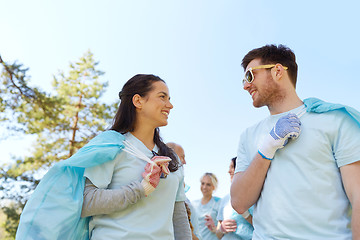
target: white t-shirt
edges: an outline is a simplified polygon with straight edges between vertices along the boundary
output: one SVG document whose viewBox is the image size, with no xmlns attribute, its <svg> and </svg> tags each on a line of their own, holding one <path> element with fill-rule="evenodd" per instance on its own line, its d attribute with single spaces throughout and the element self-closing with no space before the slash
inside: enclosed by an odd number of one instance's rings
<svg viewBox="0 0 360 240">
<path fill-rule="evenodd" d="M 228 194 L 222 198 L 220 204 L 219 210 L 217 218 L 218 221 L 222 221 L 226 219 L 232 219 L 236 221 L 237 227 L 236 231 L 227 233 L 220 239 L 225 240 L 235 240 L 239 239 L 244 240 L 250 240 L 252 239 L 253 231 L 253 226 L 245 219 L 232 208 L 231 203 L 230 194 Z M 250 214 L 253 214 L 253 208 L 252 206 L 249 210 Z"/>
<path fill-rule="evenodd" d="M 339 240 L 352 238 L 350 227 L 350 218 L 349 214 L 350 204 L 343 187 L 339 168 L 343 166 L 360 160 L 360 129 L 355 121 L 342 111 L 338 110 L 324 113 L 307 113 L 300 118 L 302 124 L 300 137 L 290 141 L 284 148 L 277 151 L 271 163 L 259 200 L 255 206 L 253 223 L 254 227 L 253 239 L 333 239 Z M 264 137 L 268 134 L 279 118 L 287 113 L 270 116 L 257 124 L 247 129 L 241 136 L 235 172 L 243 171 L 247 169 L 256 153 Z M 296 113 L 301 107 L 290 112 Z"/>
<path fill-rule="evenodd" d="M 184 178 L 183 171 L 179 169 L 178 171 L 172 172 L 165 178 L 161 178 L 158 186 L 149 196 L 139 200 L 139 201 L 123 210 L 106 215 L 101 215 L 93 216 L 89 224 L 90 235 L 92 240 L 105 239 L 148 239 L 165 240 L 174 239 L 173 225 L 172 220 L 175 201 L 186 201 L 184 189 Z M 141 175 L 147 162 L 136 157 L 122 150 L 114 160 L 105 163 L 101 165 L 86 169 L 84 176 L 88 178 L 93 184 L 99 188 L 108 189 L 117 189 L 134 181 L 140 181 L 143 179 Z M 139 140 L 130 133 L 126 133 L 124 138 L 151 159 L 153 153 Z M 156 147 L 152 150 L 157 152 L 158 148 Z"/>
</svg>

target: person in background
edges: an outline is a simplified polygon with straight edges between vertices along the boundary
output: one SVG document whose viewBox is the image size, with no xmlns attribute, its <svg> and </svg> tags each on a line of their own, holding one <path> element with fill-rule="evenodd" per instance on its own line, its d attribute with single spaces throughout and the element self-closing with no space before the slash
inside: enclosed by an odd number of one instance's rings
<svg viewBox="0 0 360 240">
<path fill-rule="evenodd" d="M 216 231 L 216 227 L 215 222 L 217 222 L 216 218 L 218 214 L 218 212 L 220 201 L 220 197 L 213 196 L 213 192 L 217 189 L 218 181 L 216 176 L 212 173 L 207 172 L 200 178 L 201 186 L 200 188 L 203 195 L 202 198 L 193 202 L 193 205 L 197 212 L 199 216 L 198 218 L 199 222 L 199 228 L 202 239 L 207 240 L 217 240 Z"/>
<path fill-rule="evenodd" d="M 252 221 L 253 207 L 246 211 L 242 214 L 239 214 L 232 208 L 230 198 L 230 193 L 223 198 L 221 200 L 218 215 L 217 217 L 218 223 L 216 234 L 219 239 L 230 240 L 236 239 L 243 240 L 251 240 L 253 231 Z M 230 176 L 230 180 L 233 180 L 234 173 L 236 165 L 236 157 L 231 159 L 228 172 Z"/>
<path fill-rule="evenodd" d="M 294 52 L 284 45 L 268 45 L 249 51 L 242 60 L 245 75 L 242 88 L 250 94 L 255 108 L 266 106 L 271 115 L 242 132 L 239 144 L 235 174 L 231 187 L 231 200 L 233 208 L 241 214 L 255 203 L 253 219 L 254 230 L 252 239 L 333 239 L 340 240 L 360 239 L 360 113 L 351 107 L 338 104 L 331 104 L 315 98 L 301 100 L 296 93 L 297 72 L 298 68 Z M 352 217 L 348 214 L 352 207 Z"/>
<path fill-rule="evenodd" d="M 192 240 L 201 240 L 201 237 L 199 231 L 198 214 L 197 214 L 195 209 L 188 198 L 185 201 L 185 206 L 186 206 L 189 219 L 190 225 L 192 232 Z M 177 155 L 182 163 L 182 167 L 186 164 L 185 155 L 185 154 L 184 150 L 182 146 L 176 143 L 172 142 L 168 142 L 166 145 L 172 149 Z M 185 184 L 184 185 L 185 189 L 185 193 L 187 192 L 190 187 Z"/>
<path fill-rule="evenodd" d="M 168 87 L 162 79 L 154 75 L 144 74 L 137 74 L 126 82 L 119 94 L 120 104 L 112 126 L 109 130 L 98 135 L 69 159 L 55 164 L 44 177 L 27 203 L 22 214 L 16 237 L 17 240 L 60 239 L 89 239 L 93 240 L 102 239 L 161 239 L 165 240 L 174 239 L 187 240 L 191 238 L 191 233 L 184 202 L 186 198 L 184 190 L 184 179 L 183 172 L 178 169 L 180 164 L 172 150 L 165 145 L 160 137 L 159 128 L 167 125 L 169 113 L 173 106 L 170 102 L 170 95 Z"/>
</svg>

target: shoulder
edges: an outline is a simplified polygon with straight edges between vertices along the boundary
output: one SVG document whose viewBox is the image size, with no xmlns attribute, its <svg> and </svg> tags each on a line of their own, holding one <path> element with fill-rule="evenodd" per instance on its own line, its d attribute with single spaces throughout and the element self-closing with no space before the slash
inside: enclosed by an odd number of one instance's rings
<svg viewBox="0 0 360 240">
<path fill-rule="evenodd" d="M 221 198 L 220 197 L 214 196 L 213 198 L 215 202 L 220 202 Z"/>
<path fill-rule="evenodd" d="M 201 200 L 202 199 L 196 199 L 198 200 L 191 201 L 191 204 L 195 207 L 196 207 L 200 204 Z"/>
<path fill-rule="evenodd" d="M 84 147 L 86 148 L 101 147 L 111 147 L 122 148 L 124 147 L 123 142 L 125 138 L 125 136 L 115 131 L 111 130 L 107 131 L 105 131 L 99 134 L 88 142 Z"/>
</svg>

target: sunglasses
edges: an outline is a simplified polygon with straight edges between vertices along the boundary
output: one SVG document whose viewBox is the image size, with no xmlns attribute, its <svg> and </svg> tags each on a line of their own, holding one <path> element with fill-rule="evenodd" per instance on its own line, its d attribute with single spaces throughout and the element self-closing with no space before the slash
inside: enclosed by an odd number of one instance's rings
<svg viewBox="0 0 360 240">
<path fill-rule="evenodd" d="M 250 68 L 246 71 L 243 79 L 243 84 L 244 86 L 246 82 L 250 84 L 251 83 L 252 83 L 254 79 L 254 75 L 252 71 L 252 70 L 261 69 L 267 69 L 272 68 L 276 66 L 275 64 L 270 64 L 268 65 L 260 65 L 256 67 Z M 284 66 L 282 67 L 286 70 L 289 68 Z"/>
</svg>

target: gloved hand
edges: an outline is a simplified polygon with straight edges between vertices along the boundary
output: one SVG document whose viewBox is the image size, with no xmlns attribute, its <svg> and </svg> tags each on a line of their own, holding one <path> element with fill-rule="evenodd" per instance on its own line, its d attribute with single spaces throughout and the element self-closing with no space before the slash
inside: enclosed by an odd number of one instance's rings
<svg viewBox="0 0 360 240">
<path fill-rule="evenodd" d="M 267 135 L 258 151 L 261 156 L 267 159 L 272 160 L 274 157 L 275 153 L 278 149 L 283 148 L 287 144 L 289 139 L 293 139 L 297 138 L 300 134 L 301 128 L 300 130 L 301 123 L 299 119 L 296 114 L 290 113 L 279 119 L 268 135 Z"/>
<path fill-rule="evenodd" d="M 162 172 L 164 175 L 168 175 L 170 172 L 170 170 L 168 168 L 169 163 L 171 160 L 172 159 L 166 156 L 154 156 L 151 160 L 155 163 L 160 167 Z"/>
<path fill-rule="evenodd" d="M 222 233 L 235 232 L 237 228 L 237 224 L 235 220 L 233 219 L 225 219 L 221 222 L 220 229 Z"/>
<path fill-rule="evenodd" d="M 143 179 L 141 183 L 145 191 L 145 195 L 147 196 L 152 192 L 153 192 L 159 183 L 160 179 L 161 172 L 161 168 L 156 164 L 153 164 L 147 163 L 146 167 L 145 165 L 145 170 L 142 174 Z"/>
<path fill-rule="evenodd" d="M 215 224 L 211 216 L 209 215 L 205 215 L 205 225 L 211 232 L 215 232 L 216 230 Z"/>
<path fill-rule="evenodd" d="M 143 179 L 141 183 L 145 191 L 145 195 L 147 196 L 154 191 L 158 184 L 159 184 L 160 178 L 161 173 L 168 174 L 170 173 L 168 166 L 169 161 L 171 161 L 171 158 L 162 156 L 155 156 L 150 160 L 154 163 L 149 163 L 145 166 L 145 170 L 142 174 Z"/>
</svg>

